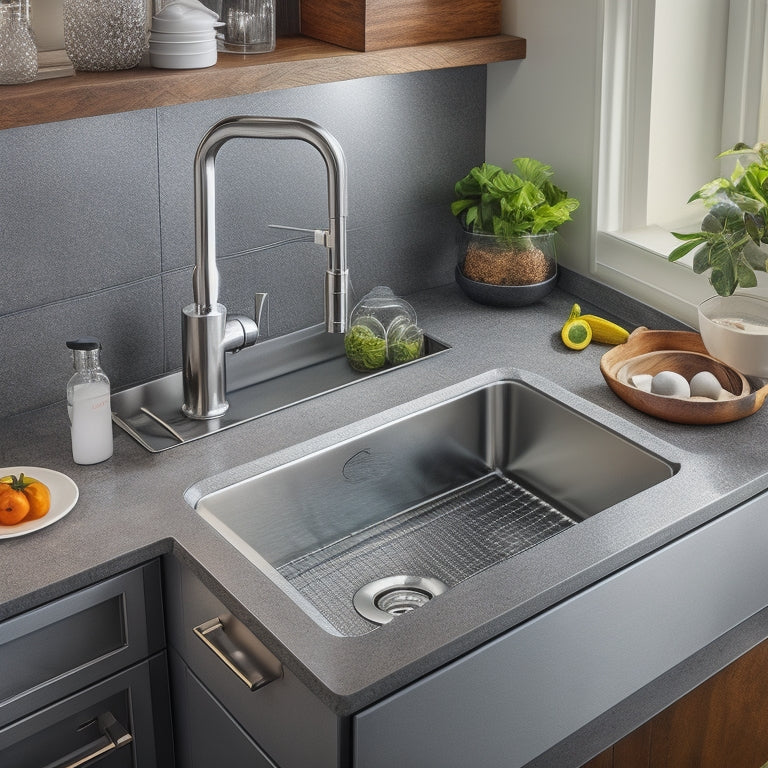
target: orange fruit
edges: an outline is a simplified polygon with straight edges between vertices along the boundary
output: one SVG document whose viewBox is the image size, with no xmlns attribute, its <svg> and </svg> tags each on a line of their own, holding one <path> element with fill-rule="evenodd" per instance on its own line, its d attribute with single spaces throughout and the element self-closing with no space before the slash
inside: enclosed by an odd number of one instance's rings
<svg viewBox="0 0 768 768">
<path fill-rule="evenodd" d="M 14 525 L 20 522 L 26 517 L 30 510 L 30 504 L 24 493 L 15 489 L 9 485 L 3 484 L 0 487 L 0 525 Z"/>
<path fill-rule="evenodd" d="M 50 509 L 51 504 L 51 500 L 49 488 L 43 482 L 35 481 L 25 487 L 22 492 L 25 496 L 29 504 L 29 511 L 24 520 L 33 520 L 41 518 L 47 514 Z"/>
</svg>

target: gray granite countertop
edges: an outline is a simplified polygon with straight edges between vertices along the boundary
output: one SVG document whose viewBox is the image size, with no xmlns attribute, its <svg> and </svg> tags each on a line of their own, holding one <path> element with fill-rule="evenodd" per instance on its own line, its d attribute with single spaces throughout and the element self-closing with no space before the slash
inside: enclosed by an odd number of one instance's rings
<svg viewBox="0 0 768 768">
<path fill-rule="evenodd" d="M 0 443 L 0 466 L 43 466 L 69 474 L 80 488 L 80 498 L 72 513 L 53 525 L 28 536 L 0 540 L 0 620 L 159 555 L 170 553 L 184 561 L 279 658 L 335 711 L 343 715 L 359 710 L 763 491 L 768 485 L 768 447 L 763 439 L 768 413 L 764 410 L 740 422 L 710 427 L 690 427 L 660 421 L 631 409 L 607 388 L 598 367 L 606 347 L 594 343 L 580 353 L 565 349 L 558 334 L 576 295 L 583 308 L 621 321 L 627 327 L 675 328 L 673 321 L 566 272 L 557 290 L 535 306 L 505 310 L 473 304 L 453 285 L 409 296 L 426 331 L 452 345 L 451 351 L 161 454 L 151 454 L 116 429 L 114 457 L 100 465 L 78 466 L 72 462 L 65 403 L 4 421 Z M 550 539 L 457 585 L 443 598 L 361 637 L 341 637 L 328 634 L 284 594 L 279 584 L 263 574 L 200 518 L 184 499 L 189 488 L 203 490 L 356 433 L 468 389 L 468 379 L 477 384 L 503 377 L 519 377 L 681 467 L 672 478 L 575 526 L 567 535 Z"/>
</svg>

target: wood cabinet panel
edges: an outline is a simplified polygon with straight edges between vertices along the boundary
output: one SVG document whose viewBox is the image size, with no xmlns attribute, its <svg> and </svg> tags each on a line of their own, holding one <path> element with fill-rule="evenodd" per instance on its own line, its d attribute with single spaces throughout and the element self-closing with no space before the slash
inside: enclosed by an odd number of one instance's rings
<svg viewBox="0 0 768 768">
<path fill-rule="evenodd" d="M 460 0 L 349 0 L 301 0 L 301 29 L 304 35 L 358 50 L 372 50 L 499 34 L 501 30 L 501 0 L 475 0 L 471 3 Z"/>
<path fill-rule="evenodd" d="M 588 762 L 583 765 L 582 768 L 613 768 L 613 748 L 611 747 Z"/>
<path fill-rule="evenodd" d="M 716 768 L 735 766 L 742 768 L 760 768 L 768 762 L 768 681 L 768 641 L 764 641 L 720 672 L 702 684 L 648 722 L 581 767 L 584 768 Z"/>
<path fill-rule="evenodd" d="M 626 768 L 649 768 L 649 759 L 652 727 L 650 723 L 646 723 L 613 746 L 613 761 L 612 766 L 620 765 Z"/>
<path fill-rule="evenodd" d="M 721 768 L 726 765 L 760 768 L 768 759 L 768 642 L 764 642 L 656 717 L 652 722 L 650 765 L 669 768 L 695 765 L 699 768 Z"/>
</svg>

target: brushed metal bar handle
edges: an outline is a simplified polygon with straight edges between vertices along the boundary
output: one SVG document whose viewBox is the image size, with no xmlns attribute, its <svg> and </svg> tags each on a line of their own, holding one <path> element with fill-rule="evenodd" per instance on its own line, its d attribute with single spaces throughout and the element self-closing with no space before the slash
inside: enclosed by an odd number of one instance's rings
<svg viewBox="0 0 768 768">
<path fill-rule="evenodd" d="M 98 716 L 97 723 L 102 733 L 101 737 L 82 748 L 62 758 L 58 761 L 50 764 L 45 768 L 80 768 L 110 752 L 114 751 L 132 742 L 133 737 L 115 718 L 109 711 Z"/>
<path fill-rule="evenodd" d="M 251 651 L 238 646 L 235 642 L 227 633 L 222 621 L 217 617 L 195 627 L 193 631 L 206 646 L 252 691 L 256 690 L 281 677 L 283 668 L 275 658 L 274 669 L 268 670 L 264 669 L 265 664 L 256 659 Z"/>
</svg>

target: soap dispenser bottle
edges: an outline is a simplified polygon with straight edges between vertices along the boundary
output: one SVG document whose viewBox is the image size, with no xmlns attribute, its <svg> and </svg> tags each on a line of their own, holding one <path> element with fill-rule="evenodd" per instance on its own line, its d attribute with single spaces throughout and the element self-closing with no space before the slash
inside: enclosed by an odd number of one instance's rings
<svg viewBox="0 0 768 768">
<path fill-rule="evenodd" d="M 108 459 L 113 454 L 113 439 L 110 400 L 110 383 L 100 366 L 100 343 L 96 338 L 84 337 L 65 343 L 71 349 L 75 372 L 70 379 L 67 386 L 67 398 L 68 412 L 71 428 L 72 452 L 74 461 L 79 464 L 94 464 Z"/>
</svg>

